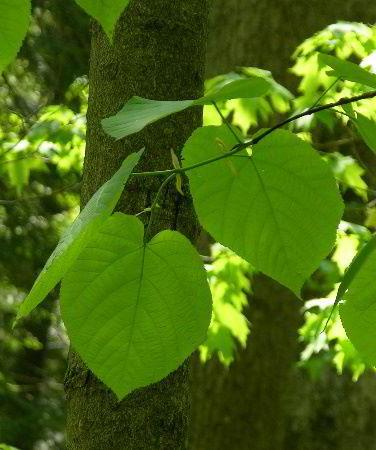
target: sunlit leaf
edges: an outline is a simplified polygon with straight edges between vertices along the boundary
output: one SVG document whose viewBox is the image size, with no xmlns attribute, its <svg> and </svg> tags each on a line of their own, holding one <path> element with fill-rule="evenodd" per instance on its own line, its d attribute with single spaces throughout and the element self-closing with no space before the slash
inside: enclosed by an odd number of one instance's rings
<svg viewBox="0 0 376 450">
<path fill-rule="evenodd" d="M 353 120 L 360 134 L 364 141 L 373 152 L 376 153 L 376 123 L 372 120 L 369 119 L 362 114 L 358 113 L 356 118 L 357 119 Z"/>
<path fill-rule="evenodd" d="M 209 104 L 215 102 L 237 98 L 248 98 L 257 97 L 266 94 L 270 88 L 270 84 L 264 79 L 260 77 L 254 77 L 246 79 L 236 80 L 217 86 L 215 90 L 211 92 L 206 96 L 196 100 L 168 101 L 161 101 L 145 99 L 140 97 L 132 97 L 117 114 L 102 121 L 103 127 L 106 133 L 115 138 L 119 139 L 140 131 L 146 126 L 172 114 L 182 111 L 193 106 Z"/>
<path fill-rule="evenodd" d="M 224 159 L 188 172 L 193 200 L 200 222 L 215 239 L 248 261 L 257 269 L 272 277 L 298 294 L 303 283 L 330 251 L 335 241 L 337 227 L 343 211 L 343 205 L 334 179 L 328 166 L 310 146 L 290 132 L 280 130 L 270 135 L 254 147 L 251 156 L 244 150 L 236 156 Z M 186 144 L 183 153 L 185 167 L 222 155 L 237 142 L 225 126 L 201 128 L 195 131 Z"/>
<path fill-rule="evenodd" d="M 351 62 L 339 59 L 333 56 L 325 54 L 319 54 L 319 59 L 323 64 L 327 65 L 333 69 L 329 74 L 350 81 L 368 86 L 376 89 L 376 75 L 371 73 L 357 65 Z"/>
<path fill-rule="evenodd" d="M 204 268 L 198 254 L 187 238 L 175 231 L 162 231 L 149 242 L 144 244 L 144 231 L 142 223 L 135 217 L 117 213 L 107 220 L 95 239 L 88 244 L 63 280 L 61 294 L 61 306 L 63 318 L 72 344 L 92 371 L 121 398 L 135 389 L 158 381 L 174 370 L 205 340 L 211 316 L 211 297 Z"/>
<path fill-rule="evenodd" d="M 20 48 L 27 31 L 29 25 L 31 6 L 30 0 L 0 0 L 0 75 L 16 56 Z"/>
<path fill-rule="evenodd" d="M 374 366 L 376 365 L 376 286 L 375 282 L 376 252 L 376 237 L 373 237 L 363 248 L 355 258 L 346 273 L 337 294 L 337 300 L 340 301 L 340 316 L 347 335 L 366 362 Z"/>
<path fill-rule="evenodd" d="M 112 41 L 114 29 L 117 22 L 121 14 L 129 4 L 130 0 L 75 0 L 86 12 L 97 20 L 102 26 L 108 37 Z"/>
<path fill-rule="evenodd" d="M 142 151 L 131 154 L 123 163 L 121 167 L 110 180 L 105 183 L 94 195 L 80 214 L 64 234 L 55 250 L 51 255 L 27 297 L 21 305 L 18 311 L 17 320 L 31 312 L 38 304 L 42 302 L 47 295 L 57 284 L 63 277 L 93 234 L 106 219 L 110 216 L 118 201 L 128 178 L 142 155 Z"/>
</svg>

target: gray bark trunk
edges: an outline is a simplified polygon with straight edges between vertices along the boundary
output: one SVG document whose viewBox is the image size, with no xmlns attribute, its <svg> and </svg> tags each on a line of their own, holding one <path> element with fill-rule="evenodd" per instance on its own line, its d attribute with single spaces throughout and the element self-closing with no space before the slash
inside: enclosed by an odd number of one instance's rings
<svg viewBox="0 0 376 450">
<path fill-rule="evenodd" d="M 182 145 L 192 132 L 201 123 L 201 109 L 192 110 L 172 117 L 149 127 L 137 136 L 115 142 L 103 133 L 100 123 L 101 119 L 117 112 L 132 95 L 156 99 L 182 99 L 199 97 L 202 93 L 203 85 L 208 6 L 207 0 L 155 0 L 151 1 L 133 0 L 118 25 L 113 49 L 98 24 L 94 26 L 91 55 L 87 145 L 83 179 L 82 202 L 83 206 L 100 185 L 110 177 L 129 153 L 145 147 L 146 151 L 139 169 L 144 170 L 171 168 L 170 148 L 178 153 Z M 84 366 L 79 357 L 72 350 L 66 380 L 67 404 L 68 408 L 67 429 L 68 448 L 73 449 L 117 450 L 168 449 L 174 450 L 186 448 L 187 420 L 189 416 L 190 399 L 187 363 L 161 382 L 134 392 L 119 404 L 115 398 Z M 194 242 L 198 229 L 189 198 L 180 196 L 172 186 L 167 190 L 154 232 L 164 228 L 179 229 Z M 128 213 L 137 213 L 150 205 L 160 184 L 160 180 L 150 178 L 131 182 L 120 203 L 119 210 Z"/>
</svg>

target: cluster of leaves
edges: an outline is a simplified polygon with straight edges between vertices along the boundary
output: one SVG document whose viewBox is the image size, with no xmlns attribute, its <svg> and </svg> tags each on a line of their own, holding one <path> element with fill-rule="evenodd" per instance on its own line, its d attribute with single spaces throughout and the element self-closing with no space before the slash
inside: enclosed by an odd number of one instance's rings
<svg viewBox="0 0 376 450">
<path fill-rule="evenodd" d="M 236 343 L 239 343 L 241 347 L 245 348 L 250 330 L 250 325 L 244 314 L 244 310 L 248 304 L 247 297 L 251 289 L 251 268 L 249 264 L 228 249 L 223 247 L 219 244 L 215 244 L 211 250 L 212 261 L 206 265 L 206 268 L 213 301 L 213 310 L 211 323 L 208 332 L 208 337 L 205 343 L 200 346 L 200 352 L 201 360 L 204 362 L 211 358 L 214 354 L 218 354 L 218 358 L 223 364 L 228 365 L 234 360 L 236 352 Z"/>
<path fill-rule="evenodd" d="M 153 237 L 148 232 L 153 213 L 145 232 L 139 218 L 113 212 L 124 186 L 142 155 L 142 151 L 129 155 L 115 175 L 100 188 L 63 236 L 18 312 L 18 320 L 31 312 L 62 279 L 61 310 L 72 343 L 90 369 L 112 389 L 120 399 L 136 388 L 158 381 L 174 369 L 205 340 L 212 314 L 212 302 L 204 268 L 195 249 L 183 235 L 175 231 L 166 230 Z M 316 111 L 312 106 L 308 111 L 267 130 L 261 130 L 250 140 L 246 138 L 244 120 L 238 116 L 240 131 L 225 120 L 223 125 L 202 127 L 196 130 L 185 144 L 182 154 L 182 167 L 137 176 L 166 175 L 165 180 L 151 207 L 152 213 L 162 189 L 171 178 L 187 172 L 194 205 L 200 222 L 217 241 L 230 248 L 254 267 L 288 287 L 299 296 L 302 285 L 331 251 L 335 241 L 337 227 L 342 217 L 343 205 L 335 179 L 327 163 L 309 144 L 290 131 L 280 129 L 284 124 L 312 114 Z M 204 98 L 179 101 L 160 101 L 133 97 L 117 115 L 103 120 L 103 128 L 113 138 L 122 139 L 165 117 L 195 106 L 213 105 L 223 120 L 218 103 L 269 97 L 275 110 L 284 113 L 291 98 L 267 73 L 251 69 L 216 80 Z M 335 301 L 345 300 L 340 309 L 341 318 L 352 341 L 372 364 L 376 356 L 370 344 L 374 337 L 372 314 L 376 316 L 372 298 L 374 288 L 368 286 L 376 253 L 373 238 L 347 271 Z M 319 66 L 332 68 L 327 74 L 333 80 L 344 79 L 357 85 L 363 99 L 376 95 L 368 90 L 376 87 L 376 76 L 359 66 L 328 55 L 316 56 Z M 3 53 L 2 68 L 13 58 L 26 31 L 29 5 L 25 0 L 19 8 L 3 7 L 2 21 L 9 45 Z M 129 1 L 101 2 L 77 0 L 79 4 L 101 23 L 111 40 L 116 20 Z M 343 102 L 344 114 L 351 119 L 368 145 L 374 150 L 373 122 L 348 105 L 356 98 Z M 248 105 L 248 111 L 263 111 L 265 119 L 269 113 L 265 102 L 259 101 L 258 105 Z M 15 185 L 23 186 L 27 170 L 23 167 Z M 333 107 L 326 106 L 316 112 L 322 112 Z"/>
<path fill-rule="evenodd" d="M 58 241 L 62 231 L 74 216 L 79 200 L 78 191 L 81 174 L 84 151 L 86 98 L 87 94 L 84 80 L 78 80 L 66 94 L 80 106 L 74 111 L 65 106 L 49 106 L 25 117 L 10 111 L 5 97 L 1 102 L 0 119 L 0 241 L 2 250 L 0 256 L 0 321 L 2 325 L 0 340 L 3 357 L 0 364 L 0 394 L 1 400 L 0 417 L 1 427 L 0 438 L 21 446 L 41 441 L 55 448 L 60 448 L 64 416 L 63 386 L 55 380 L 63 378 L 67 345 L 61 321 L 55 316 L 57 292 L 52 293 L 46 306 L 33 313 L 23 326 L 13 330 L 12 321 L 16 310 L 30 288 L 35 277 Z M 25 97 L 25 101 L 29 104 L 34 102 Z M 33 85 L 32 94 L 38 85 Z M 28 77 L 27 85 L 33 78 Z"/>
<path fill-rule="evenodd" d="M 29 313 L 63 277 L 61 300 L 63 318 L 73 345 L 91 369 L 122 398 L 133 389 L 158 380 L 179 365 L 205 338 L 211 315 L 211 300 L 203 269 L 193 247 L 177 232 L 165 231 L 151 239 L 139 220 L 119 213 L 111 215 L 125 183 L 142 155 L 140 151 L 128 157 L 119 170 L 94 196 L 68 231 L 46 265 L 19 311 L 19 318 Z M 330 251 L 335 239 L 335 233 L 342 214 L 342 204 L 335 181 L 327 165 L 309 145 L 286 130 L 266 131 L 249 144 L 235 129 L 227 124 L 200 128 L 193 133 L 183 149 L 183 168 L 165 171 L 169 175 L 187 171 L 197 215 L 204 227 L 220 242 L 233 249 L 256 268 L 278 280 L 298 294 L 303 283 Z M 201 99 L 182 101 L 153 101 L 137 97 L 130 100 L 119 114 L 102 122 L 105 130 L 116 138 L 122 138 L 163 117 L 198 104 L 208 104 L 237 98 L 262 96 L 268 92 L 270 84 L 262 77 L 245 77 L 219 86 Z"/>
</svg>

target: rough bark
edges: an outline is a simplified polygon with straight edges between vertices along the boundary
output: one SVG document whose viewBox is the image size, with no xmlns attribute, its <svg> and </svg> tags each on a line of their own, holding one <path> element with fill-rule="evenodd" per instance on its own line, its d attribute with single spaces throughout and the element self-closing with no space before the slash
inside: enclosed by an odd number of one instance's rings
<svg viewBox="0 0 376 450">
<path fill-rule="evenodd" d="M 237 360 L 228 370 L 215 359 L 203 366 L 195 359 L 192 370 L 193 407 L 190 436 L 190 450 L 225 450 L 235 448 L 239 450 L 290 450 L 337 449 L 344 450 L 376 447 L 372 426 L 376 394 L 375 383 L 370 374 L 354 387 L 348 375 L 339 380 L 333 370 L 329 370 L 315 383 L 295 367 L 299 353 L 297 330 L 302 320 L 300 312 L 301 303 L 289 292 L 267 277 L 258 277 L 253 281 L 254 295 L 250 296 L 249 316 L 252 326 L 247 349 L 239 353 Z M 365 0 L 313 0 L 308 5 L 306 1 L 276 0 L 217 0 L 212 4 L 207 59 L 207 77 L 233 70 L 236 66 L 254 66 L 271 70 L 276 79 L 293 90 L 297 83 L 287 71 L 291 64 L 290 57 L 296 46 L 306 38 L 328 25 L 341 20 L 376 22 L 376 9 Z M 346 407 L 352 420 L 345 420 Z"/>
<path fill-rule="evenodd" d="M 156 99 L 174 99 L 195 98 L 202 94 L 203 84 L 208 5 L 206 0 L 155 0 L 151 1 L 133 0 L 119 22 L 113 49 L 98 24 L 93 29 L 90 74 L 90 90 L 87 143 L 83 180 L 82 201 L 83 206 L 99 186 L 110 177 L 129 153 L 145 146 L 145 153 L 139 170 L 153 170 L 171 167 L 170 148 L 177 153 L 194 128 L 201 124 L 201 109 L 192 110 L 172 117 L 149 127 L 137 136 L 115 142 L 104 134 L 100 125 L 100 120 L 118 111 L 133 94 Z M 68 409 L 67 427 L 68 449 L 127 449 L 169 449 L 174 450 L 186 448 L 187 419 L 189 415 L 190 398 L 187 363 L 159 383 L 133 393 L 120 403 L 84 366 L 77 355 L 72 351 L 66 378 L 67 405 Z M 194 242 L 198 228 L 188 195 L 182 198 L 171 185 L 164 198 L 154 231 L 164 228 L 179 229 Z M 118 208 L 125 213 L 138 213 L 151 204 L 161 180 L 149 178 L 130 182 Z"/>
<path fill-rule="evenodd" d="M 296 336 L 297 327 L 300 321 L 299 302 L 287 289 L 271 281 L 266 277 L 261 275 L 256 277 L 253 284 L 254 292 L 250 299 L 249 317 L 252 327 L 251 336 L 247 349 L 241 352 L 229 369 L 224 368 L 216 359 L 202 366 L 197 358 L 192 372 L 193 390 L 193 401 L 191 429 L 191 449 L 225 450 L 234 448 L 238 450 L 273 450 L 282 449 L 281 444 L 284 440 L 288 417 L 286 413 L 293 387 L 291 380 L 293 372 L 292 364 L 296 357 L 298 343 Z"/>
<path fill-rule="evenodd" d="M 295 85 L 294 78 L 286 72 L 290 64 L 290 58 L 297 45 L 316 32 L 330 24 L 340 21 L 357 21 L 371 23 L 376 22 L 376 7 L 366 0 L 311 0 L 309 3 L 305 0 L 214 0 L 212 4 L 210 16 L 209 36 L 207 58 L 207 75 L 211 76 L 232 70 L 237 66 L 254 66 L 270 70 L 280 82 L 287 84 L 291 87 Z"/>
</svg>

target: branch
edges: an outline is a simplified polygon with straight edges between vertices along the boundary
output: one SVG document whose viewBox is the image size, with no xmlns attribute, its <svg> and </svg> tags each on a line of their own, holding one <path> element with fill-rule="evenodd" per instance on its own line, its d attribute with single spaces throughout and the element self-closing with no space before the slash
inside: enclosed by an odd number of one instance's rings
<svg viewBox="0 0 376 450">
<path fill-rule="evenodd" d="M 312 115 L 321 111 L 322 111 L 353 103 L 362 100 L 374 98 L 376 97 L 376 91 L 372 91 L 356 96 L 347 98 L 343 98 L 335 102 L 313 107 L 307 110 L 292 116 L 278 123 L 265 131 L 256 137 L 243 143 L 238 143 L 228 152 L 218 156 L 184 168 L 170 169 L 166 170 L 134 173 L 132 175 L 137 177 L 146 176 L 144 177 L 153 176 L 166 176 L 180 173 L 184 173 L 212 163 L 232 156 L 249 147 L 255 145 L 276 130 L 303 117 Z"/>
</svg>

